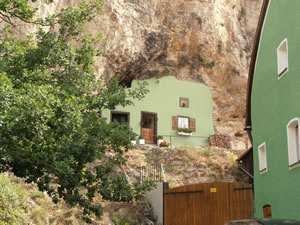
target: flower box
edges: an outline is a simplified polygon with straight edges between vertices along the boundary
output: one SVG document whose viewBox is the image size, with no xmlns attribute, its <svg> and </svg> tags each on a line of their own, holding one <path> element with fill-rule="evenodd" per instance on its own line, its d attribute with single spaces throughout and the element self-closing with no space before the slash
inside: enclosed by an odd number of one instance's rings
<svg viewBox="0 0 300 225">
<path fill-rule="evenodd" d="M 161 142 L 159 146 L 162 147 L 169 147 L 170 143 L 169 143 L 165 141 Z"/>
<path fill-rule="evenodd" d="M 178 132 L 178 135 L 181 136 L 191 136 L 192 134 L 193 133 L 180 132 Z"/>
<path fill-rule="evenodd" d="M 165 140 L 161 139 L 158 139 L 157 141 L 157 145 L 159 145 Z"/>
<path fill-rule="evenodd" d="M 145 139 L 139 139 L 139 144 L 143 144 L 141 145 L 145 144 Z"/>
<path fill-rule="evenodd" d="M 139 138 L 139 143 L 140 145 L 144 145 L 145 143 L 145 141 L 144 136 L 140 135 Z"/>
</svg>

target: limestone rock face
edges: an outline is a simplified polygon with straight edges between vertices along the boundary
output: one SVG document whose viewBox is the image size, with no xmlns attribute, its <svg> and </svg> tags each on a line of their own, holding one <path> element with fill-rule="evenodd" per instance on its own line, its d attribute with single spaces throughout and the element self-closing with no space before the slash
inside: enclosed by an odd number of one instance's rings
<svg viewBox="0 0 300 225">
<path fill-rule="evenodd" d="M 216 133 L 226 134 L 232 137 L 231 147 L 235 149 L 245 149 L 246 135 L 244 131 L 245 105 L 248 71 L 253 41 L 257 23 L 263 0 L 135 0 L 106 0 L 104 7 L 104 13 L 86 27 L 88 31 L 93 33 L 102 32 L 108 41 L 104 44 L 105 54 L 97 59 L 95 67 L 97 72 L 109 78 L 119 73 L 125 84 L 134 79 L 142 79 L 172 75 L 179 79 L 205 83 L 210 88 L 213 100 L 213 116 Z M 65 6 L 77 4 L 78 0 L 58 0 L 54 3 L 49 5 L 36 3 L 41 15 L 60 10 Z M 31 30 L 37 29 L 34 25 Z"/>
</svg>

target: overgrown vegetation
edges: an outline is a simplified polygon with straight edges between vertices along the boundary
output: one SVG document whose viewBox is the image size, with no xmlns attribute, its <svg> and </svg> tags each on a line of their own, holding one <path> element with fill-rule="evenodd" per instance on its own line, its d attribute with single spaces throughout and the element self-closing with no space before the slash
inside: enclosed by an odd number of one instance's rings
<svg viewBox="0 0 300 225">
<path fill-rule="evenodd" d="M 138 225 L 135 223 L 129 222 L 123 219 L 120 219 L 116 217 L 114 217 L 113 220 L 114 225 Z"/>
<path fill-rule="evenodd" d="M 214 67 L 215 66 L 215 62 L 214 61 L 210 62 L 206 62 L 200 55 L 198 56 L 199 64 L 205 67 L 206 68 L 210 68 L 210 69 Z"/>
<path fill-rule="evenodd" d="M 90 216 L 101 216 L 103 212 L 101 205 L 94 202 L 95 196 L 100 194 L 104 200 L 121 201 L 131 201 L 139 199 L 152 185 L 147 183 L 142 185 L 137 181 L 132 187 L 124 177 L 114 171 L 115 165 L 122 165 L 127 163 L 122 154 L 131 148 L 130 138 L 135 135 L 128 126 L 122 126 L 117 123 L 108 123 L 102 116 L 103 110 L 113 110 L 117 105 L 125 106 L 133 104 L 132 98 L 141 99 L 147 92 L 145 84 L 141 84 L 136 90 L 128 90 L 119 86 L 117 78 L 108 82 L 98 78 L 93 69 L 94 58 L 103 52 L 98 47 L 103 39 L 101 35 L 93 36 L 84 33 L 84 25 L 102 11 L 103 0 L 83 1 L 77 8 L 69 7 L 58 13 L 42 18 L 36 18 L 36 9 L 32 8 L 27 0 L 0 0 L 0 22 L 2 26 L 4 22 L 14 26 L 20 21 L 42 25 L 36 33 L 28 35 L 27 39 L 21 39 L 10 35 L 10 27 L 4 25 L 0 32 L 0 171 L 6 171 L 11 170 L 16 176 L 25 178 L 28 183 L 35 182 L 38 186 L 40 191 L 47 193 L 56 204 L 61 198 L 72 207 L 79 206 L 83 211 L 84 217 L 87 222 L 91 222 Z M 36 218 L 48 208 L 35 211 Z M 90 166 L 96 160 L 100 160 L 100 164 Z M 104 162 L 103 157 L 107 152 L 109 156 Z"/>
<path fill-rule="evenodd" d="M 237 157 L 240 152 L 227 149 L 208 147 L 194 147 L 186 146 L 173 149 L 154 148 L 144 149 L 147 148 L 132 150 L 125 154 L 128 155 L 128 166 L 131 168 L 127 170 L 128 175 L 135 167 L 137 176 L 140 172 L 139 168 L 142 165 L 146 166 L 146 165 L 154 163 L 163 164 L 166 179 L 169 183 L 170 187 L 180 186 L 190 184 L 212 182 L 216 181 L 237 182 L 246 182 L 245 176 L 239 169 L 236 162 Z"/>
<path fill-rule="evenodd" d="M 2 174 L 0 174 L 0 225 L 21 225 L 26 224 L 25 217 L 23 210 L 24 211 L 26 196 L 26 190 L 23 189 L 21 185 L 14 183 L 13 183 Z"/>
</svg>

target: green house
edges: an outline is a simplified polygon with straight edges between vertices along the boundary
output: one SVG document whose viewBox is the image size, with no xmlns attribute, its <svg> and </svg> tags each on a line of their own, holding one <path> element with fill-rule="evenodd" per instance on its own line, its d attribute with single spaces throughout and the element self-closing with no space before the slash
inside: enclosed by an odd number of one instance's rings
<svg viewBox="0 0 300 225">
<path fill-rule="evenodd" d="M 119 107 L 112 111 L 106 111 L 103 116 L 110 121 L 117 121 L 121 123 L 128 123 L 135 133 L 144 136 L 146 144 L 156 144 L 158 134 L 163 136 L 165 141 L 170 142 L 173 147 L 184 146 L 196 146 L 207 145 L 208 141 L 208 136 L 214 133 L 212 115 L 212 99 L 208 87 L 203 84 L 189 81 L 181 81 L 172 76 L 169 76 L 158 79 L 154 78 L 147 80 L 149 92 L 142 100 L 134 102 L 134 106 L 124 107 Z M 179 128 L 186 128 L 191 130 L 192 134 L 181 133 L 177 132 Z M 134 80 L 132 83 L 132 89 L 137 86 L 138 81 Z"/>
<path fill-rule="evenodd" d="M 256 217 L 260 218 L 265 217 L 300 219 L 300 135 L 299 131 L 300 115 L 300 61 L 300 0 L 265 0 L 263 5 L 256 35 L 256 39 L 251 62 L 249 74 L 246 126 L 253 141 L 254 181 L 255 207 Z"/>
</svg>

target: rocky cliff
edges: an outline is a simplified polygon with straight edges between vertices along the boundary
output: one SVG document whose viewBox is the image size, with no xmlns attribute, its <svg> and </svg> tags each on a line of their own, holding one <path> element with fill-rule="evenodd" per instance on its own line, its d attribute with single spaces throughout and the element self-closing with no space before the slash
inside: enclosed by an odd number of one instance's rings
<svg viewBox="0 0 300 225">
<path fill-rule="evenodd" d="M 216 133 L 227 134 L 233 137 L 232 148 L 239 149 L 245 149 L 246 135 L 243 131 L 244 125 L 247 76 L 253 40 L 262 2 L 261 0 L 135 0 L 106 0 L 104 7 L 104 13 L 85 28 L 91 33 L 102 32 L 107 40 L 105 47 L 105 54 L 96 60 L 96 71 L 108 78 L 120 73 L 124 83 L 129 84 L 132 79 L 142 79 L 172 75 L 179 79 L 205 83 L 210 88 L 213 99 L 213 116 Z M 58 0 L 54 3 L 49 5 L 37 3 L 40 15 L 44 15 L 59 10 L 68 5 L 76 4 L 78 0 Z M 21 28 L 20 34 L 24 34 L 26 30 L 35 30 L 35 25 Z"/>
</svg>

